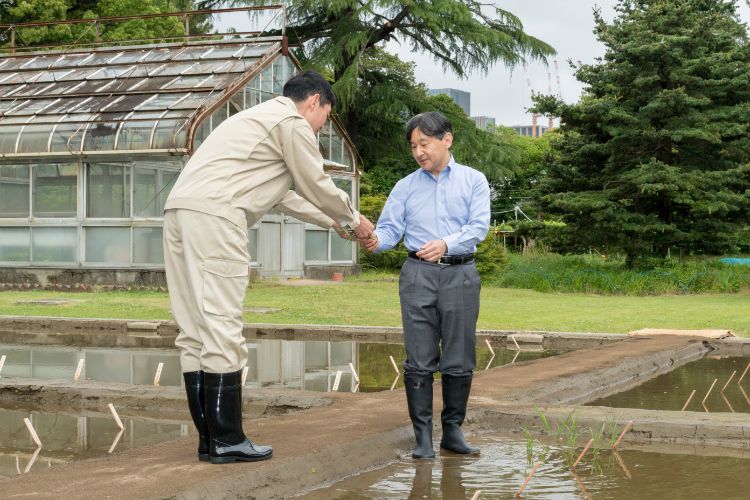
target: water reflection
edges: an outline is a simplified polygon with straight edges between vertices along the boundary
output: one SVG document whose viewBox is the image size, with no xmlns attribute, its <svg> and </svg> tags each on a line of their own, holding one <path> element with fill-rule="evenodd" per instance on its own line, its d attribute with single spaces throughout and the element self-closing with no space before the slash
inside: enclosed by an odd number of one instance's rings
<svg viewBox="0 0 750 500">
<path fill-rule="evenodd" d="M 157 443 L 189 435 L 193 428 L 186 422 L 169 422 L 144 419 L 124 418 L 124 429 L 121 431 L 111 416 L 102 414 L 87 415 L 29 412 L 21 410 L 0 409 L 0 476 L 11 476 L 77 460 L 100 456 L 110 453 Z M 23 421 L 24 418 L 29 418 L 42 443 L 42 448 L 37 447 Z"/>
<path fill-rule="evenodd" d="M 624 499 L 645 498 L 711 498 L 734 499 L 747 498 L 746 486 L 741 479 L 750 465 L 749 459 L 661 453 L 625 450 L 615 454 L 608 450 L 600 451 L 598 463 L 592 463 L 591 455 L 581 462 L 575 475 L 560 454 L 553 449 L 546 462 L 542 464 L 523 492 L 523 498 L 585 499 L 590 498 Z M 472 442 L 483 448 L 481 457 L 467 458 L 445 453 L 432 460 L 405 459 L 383 469 L 366 473 L 346 480 L 327 488 L 312 492 L 302 497 L 309 500 L 338 499 L 442 499 L 459 500 L 472 498 L 476 491 L 481 490 L 480 498 L 513 498 L 531 469 L 527 460 L 526 443 L 499 436 L 473 437 Z"/>
<path fill-rule="evenodd" d="M 246 386 L 250 388 L 266 387 L 327 392 L 332 391 L 337 372 L 342 371 L 338 391 L 357 391 L 366 392 L 387 390 L 403 387 L 402 377 L 398 377 L 389 357 L 393 357 L 400 369 L 405 359 L 405 352 L 402 344 L 312 341 L 294 341 L 264 339 L 248 342 L 248 371 Z M 161 386 L 179 386 L 183 385 L 177 350 L 170 349 L 115 349 L 44 346 L 0 346 L 0 355 L 7 355 L 1 376 L 43 379 L 73 379 L 79 360 L 85 359 L 80 379 L 136 384 L 152 385 L 159 363 L 164 363 L 160 381 Z M 483 342 L 477 349 L 477 369 L 482 370 L 513 362 L 517 362 L 554 355 L 547 351 L 517 351 L 494 347 L 494 356 Z M 359 387 L 353 375 L 350 362 L 360 377 Z"/>
<path fill-rule="evenodd" d="M 743 385 L 750 386 L 750 370 L 742 381 L 742 385 L 737 384 L 743 372 L 750 362 L 750 357 L 708 357 L 685 365 L 648 381 L 633 389 L 588 403 L 588 405 L 614 407 L 680 411 L 687 401 L 693 390 L 697 391 L 685 410 L 704 412 L 727 412 L 750 413 L 750 400 Z M 708 398 L 702 403 L 714 380 L 717 381 Z M 726 390 L 722 390 L 726 383 Z"/>
</svg>

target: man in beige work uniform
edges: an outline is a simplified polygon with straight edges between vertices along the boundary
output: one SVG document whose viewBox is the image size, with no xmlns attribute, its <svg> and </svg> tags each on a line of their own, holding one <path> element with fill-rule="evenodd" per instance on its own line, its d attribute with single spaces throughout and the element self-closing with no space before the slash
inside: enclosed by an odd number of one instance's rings
<svg viewBox="0 0 750 500">
<path fill-rule="evenodd" d="M 252 444 L 242 430 L 241 370 L 246 365 L 247 349 L 242 333 L 242 307 L 248 280 L 248 250 L 247 227 L 252 226 L 270 209 L 275 207 L 304 221 L 328 228 L 336 224 L 352 229 L 358 238 L 368 238 L 374 226 L 353 209 L 348 196 L 337 188 L 323 169 L 323 160 L 318 148 L 316 134 L 328 119 L 334 99 L 331 87 L 321 75 L 309 71 L 295 76 L 284 85 L 283 95 L 231 116 L 212 132 L 184 167 L 165 205 L 164 228 L 165 265 L 172 312 L 180 332 L 176 340 L 186 387 L 190 411 L 199 434 L 198 459 L 215 463 L 264 460 L 272 457 L 272 447 Z M 289 190 L 293 181 L 297 192 Z"/>
</svg>

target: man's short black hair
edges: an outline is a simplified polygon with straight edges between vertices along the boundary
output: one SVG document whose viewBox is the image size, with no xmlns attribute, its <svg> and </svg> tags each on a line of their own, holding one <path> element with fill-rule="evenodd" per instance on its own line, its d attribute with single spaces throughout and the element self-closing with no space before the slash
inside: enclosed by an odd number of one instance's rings
<svg viewBox="0 0 750 500">
<path fill-rule="evenodd" d="M 296 102 L 300 102 L 306 99 L 311 95 L 320 94 L 320 105 L 323 106 L 329 103 L 333 106 L 335 105 L 335 98 L 331 86 L 322 75 L 312 70 L 308 70 L 294 76 L 287 81 L 283 88 L 283 96 L 289 97 Z"/>
<path fill-rule="evenodd" d="M 452 133 L 452 126 L 449 120 L 441 113 L 432 111 L 419 114 L 410 119 L 405 128 L 407 144 L 411 142 L 411 137 L 414 130 L 418 128 L 422 134 L 442 140 L 446 133 Z"/>
</svg>

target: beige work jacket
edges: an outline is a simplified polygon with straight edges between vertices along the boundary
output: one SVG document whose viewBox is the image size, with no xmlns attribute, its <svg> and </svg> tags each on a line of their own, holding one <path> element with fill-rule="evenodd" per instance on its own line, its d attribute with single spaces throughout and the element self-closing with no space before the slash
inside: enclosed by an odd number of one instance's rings
<svg viewBox="0 0 750 500">
<path fill-rule="evenodd" d="M 183 208 L 223 217 L 242 227 L 253 226 L 269 209 L 274 208 L 305 221 L 327 228 L 335 221 L 341 225 L 356 228 L 359 224 L 359 214 L 353 209 L 349 196 L 336 187 L 329 175 L 324 173 L 323 162 L 314 132 L 308 122 L 298 113 L 295 103 L 287 97 L 277 97 L 231 116 L 219 125 L 198 148 L 182 170 L 165 204 L 165 210 Z M 289 190 L 294 181 L 295 191 Z"/>
</svg>

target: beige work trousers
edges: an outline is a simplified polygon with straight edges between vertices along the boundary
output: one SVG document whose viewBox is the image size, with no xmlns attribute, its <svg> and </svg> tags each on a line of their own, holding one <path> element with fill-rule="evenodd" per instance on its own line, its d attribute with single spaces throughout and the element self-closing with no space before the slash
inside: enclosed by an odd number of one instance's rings
<svg viewBox="0 0 750 500">
<path fill-rule="evenodd" d="M 249 270 L 248 240 L 246 231 L 235 224 L 224 218 L 186 209 L 174 209 L 165 211 L 164 224 L 164 250 L 166 275 L 169 292 L 171 310 L 179 331 L 175 344 L 179 348 L 182 371 L 189 372 L 201 370 L 212 373 L 226 373 L 238 371 L 245 366 L 247 359 L 247 348 L 242 332 L 243 325 L 242 318 L 244 298 L 248 284 Z"/>
</svg>

